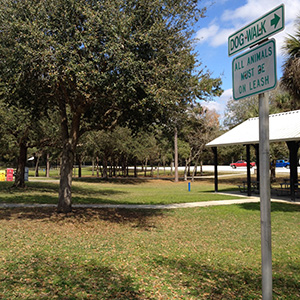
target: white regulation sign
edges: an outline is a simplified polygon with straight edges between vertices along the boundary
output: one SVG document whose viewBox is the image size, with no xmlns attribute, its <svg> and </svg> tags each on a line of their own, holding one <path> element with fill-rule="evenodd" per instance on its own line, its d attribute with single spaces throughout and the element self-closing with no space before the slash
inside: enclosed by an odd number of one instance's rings
<svg viewBox="0 0 300 300">
<path fill-rule="evenodd" d="M 265 43 L 256 47 L 253 49 L 235 58 L 232 63 L 233 91 L 233 98 L 237 100 L 267 91 L 275 88 L 277 83 L 276 64 L 276 47 L 275 40 L 271 39 Z"/>
</svg>

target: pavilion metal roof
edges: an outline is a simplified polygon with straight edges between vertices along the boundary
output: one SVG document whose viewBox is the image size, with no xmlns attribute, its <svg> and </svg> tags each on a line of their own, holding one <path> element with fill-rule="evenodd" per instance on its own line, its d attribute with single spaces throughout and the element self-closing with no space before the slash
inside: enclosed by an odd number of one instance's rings
<svg viewBox="0 0 300 300">
<path fill-rule="evenodd" d="M 295 141 L 300 140 L 300 110 L 295 110 L 297 111 L 292 111 L 270 115 L 269 118 L 269 138 L 270 142 Z M 252 118 L 238 125 L 224 134 L 213 140 L 205 146 L 212 147 L 225 146 L 241 144 L 259 144 L 259 117 L 256 118 Z"/>
</svg>

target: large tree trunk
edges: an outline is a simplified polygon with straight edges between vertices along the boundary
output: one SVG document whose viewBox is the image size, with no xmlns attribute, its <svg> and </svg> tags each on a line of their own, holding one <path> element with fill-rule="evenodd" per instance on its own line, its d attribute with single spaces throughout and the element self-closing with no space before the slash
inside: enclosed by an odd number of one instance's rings
<svg viewBox="0 0 300 300">
<path fill-rule="evenodd" d="M 60 169 L 60 178 L 59 195 L 58 208 L 58 212 L 62 212 L 66 213 L 71 211 L 72 209 L 72 191 L 71 193 L 72 179 L 73 166 L 74 156 L 74 152 L 72 151 L 72 147 L 70 143 L 65 143 L 63 148 L 62 155 L 62 161 Z"/>
<path fill-rule="evenodd" d="M 47 178 L 50 177 L 50 156 L 48 152 L 46 155 L 46 176 Z"/>
<path fill-rule="evenodd" d="M 144 177 L 148 176 L 147 175 L 147 168 L 148 160 L 146 157 L 145 164 L 144 173 Z"/>
<path fill-rule="evenodd" d="M 137 162 L 135 157 L 134 162 L 134 177 L 137 177 Z"/>
<path fill-rule="evenodd" d="M 69 129 L 66 105 L 64 101 L 60 101 L 61 126 L 62 140 L 63 146 L 61 159 L 60 180 L 58 206 L 57 208 L 58 212 L 67 213 L 72 210 L 72 194 L 71 190 L 72 182 L 72 174 L 73 170 L 74 158 L 76 152 L 76 148 L 79 137 L 80 120 L 82 111 L 79 109 L 73 114 L 72 119 L 70 126 L 70 131 Z"/>
<path fill-rule="evenodd" d="M 96 174 L 97 178 L 99 178 L 99 158 L 100 157 L 96 156 L 96 172 L 97 176 Z"/>
<path fill-rule="evenodd" d="M 108 169 L 107 171 L 108 165 L 108 161 L 105 155 L 104 154 L 103 161 L 103 178 L 107 179 L 108 177 Z"/>
<path fill-rule="evenodd" d="M 190 181 L 194 182 L 194 178 L 197 173 L 197 168 L 199 159 L 197 157 L 195 164 L 192 175 L 192 180 Z"/>
<path fill-rule="evenodd" d="M 27 142 L 22 139 L 19 144 L 19 153 L 18 164 L 15 179 L 14 187 L 18 187 L 23 188 L 25 187 L 25 181 L 24 177 L 25 173 L 25 168 L 27 157 Z"/>
</svg>

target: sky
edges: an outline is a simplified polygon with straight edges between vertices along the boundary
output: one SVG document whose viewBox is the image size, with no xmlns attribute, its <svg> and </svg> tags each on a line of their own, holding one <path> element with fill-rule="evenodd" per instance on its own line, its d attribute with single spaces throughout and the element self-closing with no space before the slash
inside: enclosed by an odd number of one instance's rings
<svg viewBox="0 0 300 300">
<path fill-rule="evenodd" d="M 282 74 L 282 65 L 284 61 L 284 52 L 282 49 L 285 38 L 295 34 L 295 23 L 300 14 L 300 0 L 217 0 L 213 1 L 207 0 L 202 0 L 201 5 L 207 7 L 206 17 L 198 21 L 196 31 L 196 42 L 195 49 L 197 53 L 197 57 L 203 67 L 205 67 L 212 73 L 211 77 L 221 77 L 223 83 L 222 88 L 224 91 L 221 97 L 214 98 L 214 101 L 207 102 L 203 102 L 202 105 L 215 110 L 220 114 L 221 120 L 224 116 L 224 111 L 228 100 L 232 98 L 232 60 L 242 52 L 228 58 L 228 37 L 238 30 L 256 20 L 283 3 L 285 11 L 285 29 L 271 37 L 276 40 L 277 70 L 277 79 L 279 80 Z"/>
</svg>

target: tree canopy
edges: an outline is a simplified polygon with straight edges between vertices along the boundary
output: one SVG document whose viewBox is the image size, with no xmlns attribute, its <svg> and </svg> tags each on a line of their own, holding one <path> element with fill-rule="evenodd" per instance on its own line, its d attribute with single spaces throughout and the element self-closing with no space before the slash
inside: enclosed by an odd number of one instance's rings
<svg viewBox="0 0 300 300">
<path fill-rule="evenodd" d="M 288 91 L 291 96 L 291 109 L 300 109 L 300 73 L 299 69 L 300 65 L 300 18 L 298 18 L 296 24 L 297 28 L 295 36 L 289 35 L 289 37 L 285 39 L 285 43 L 283 48 L 286 54 L 286 59 L 283 65 L 283 74 L 282 78 L 281 85 L 286 91 Z"/>
</svg>

